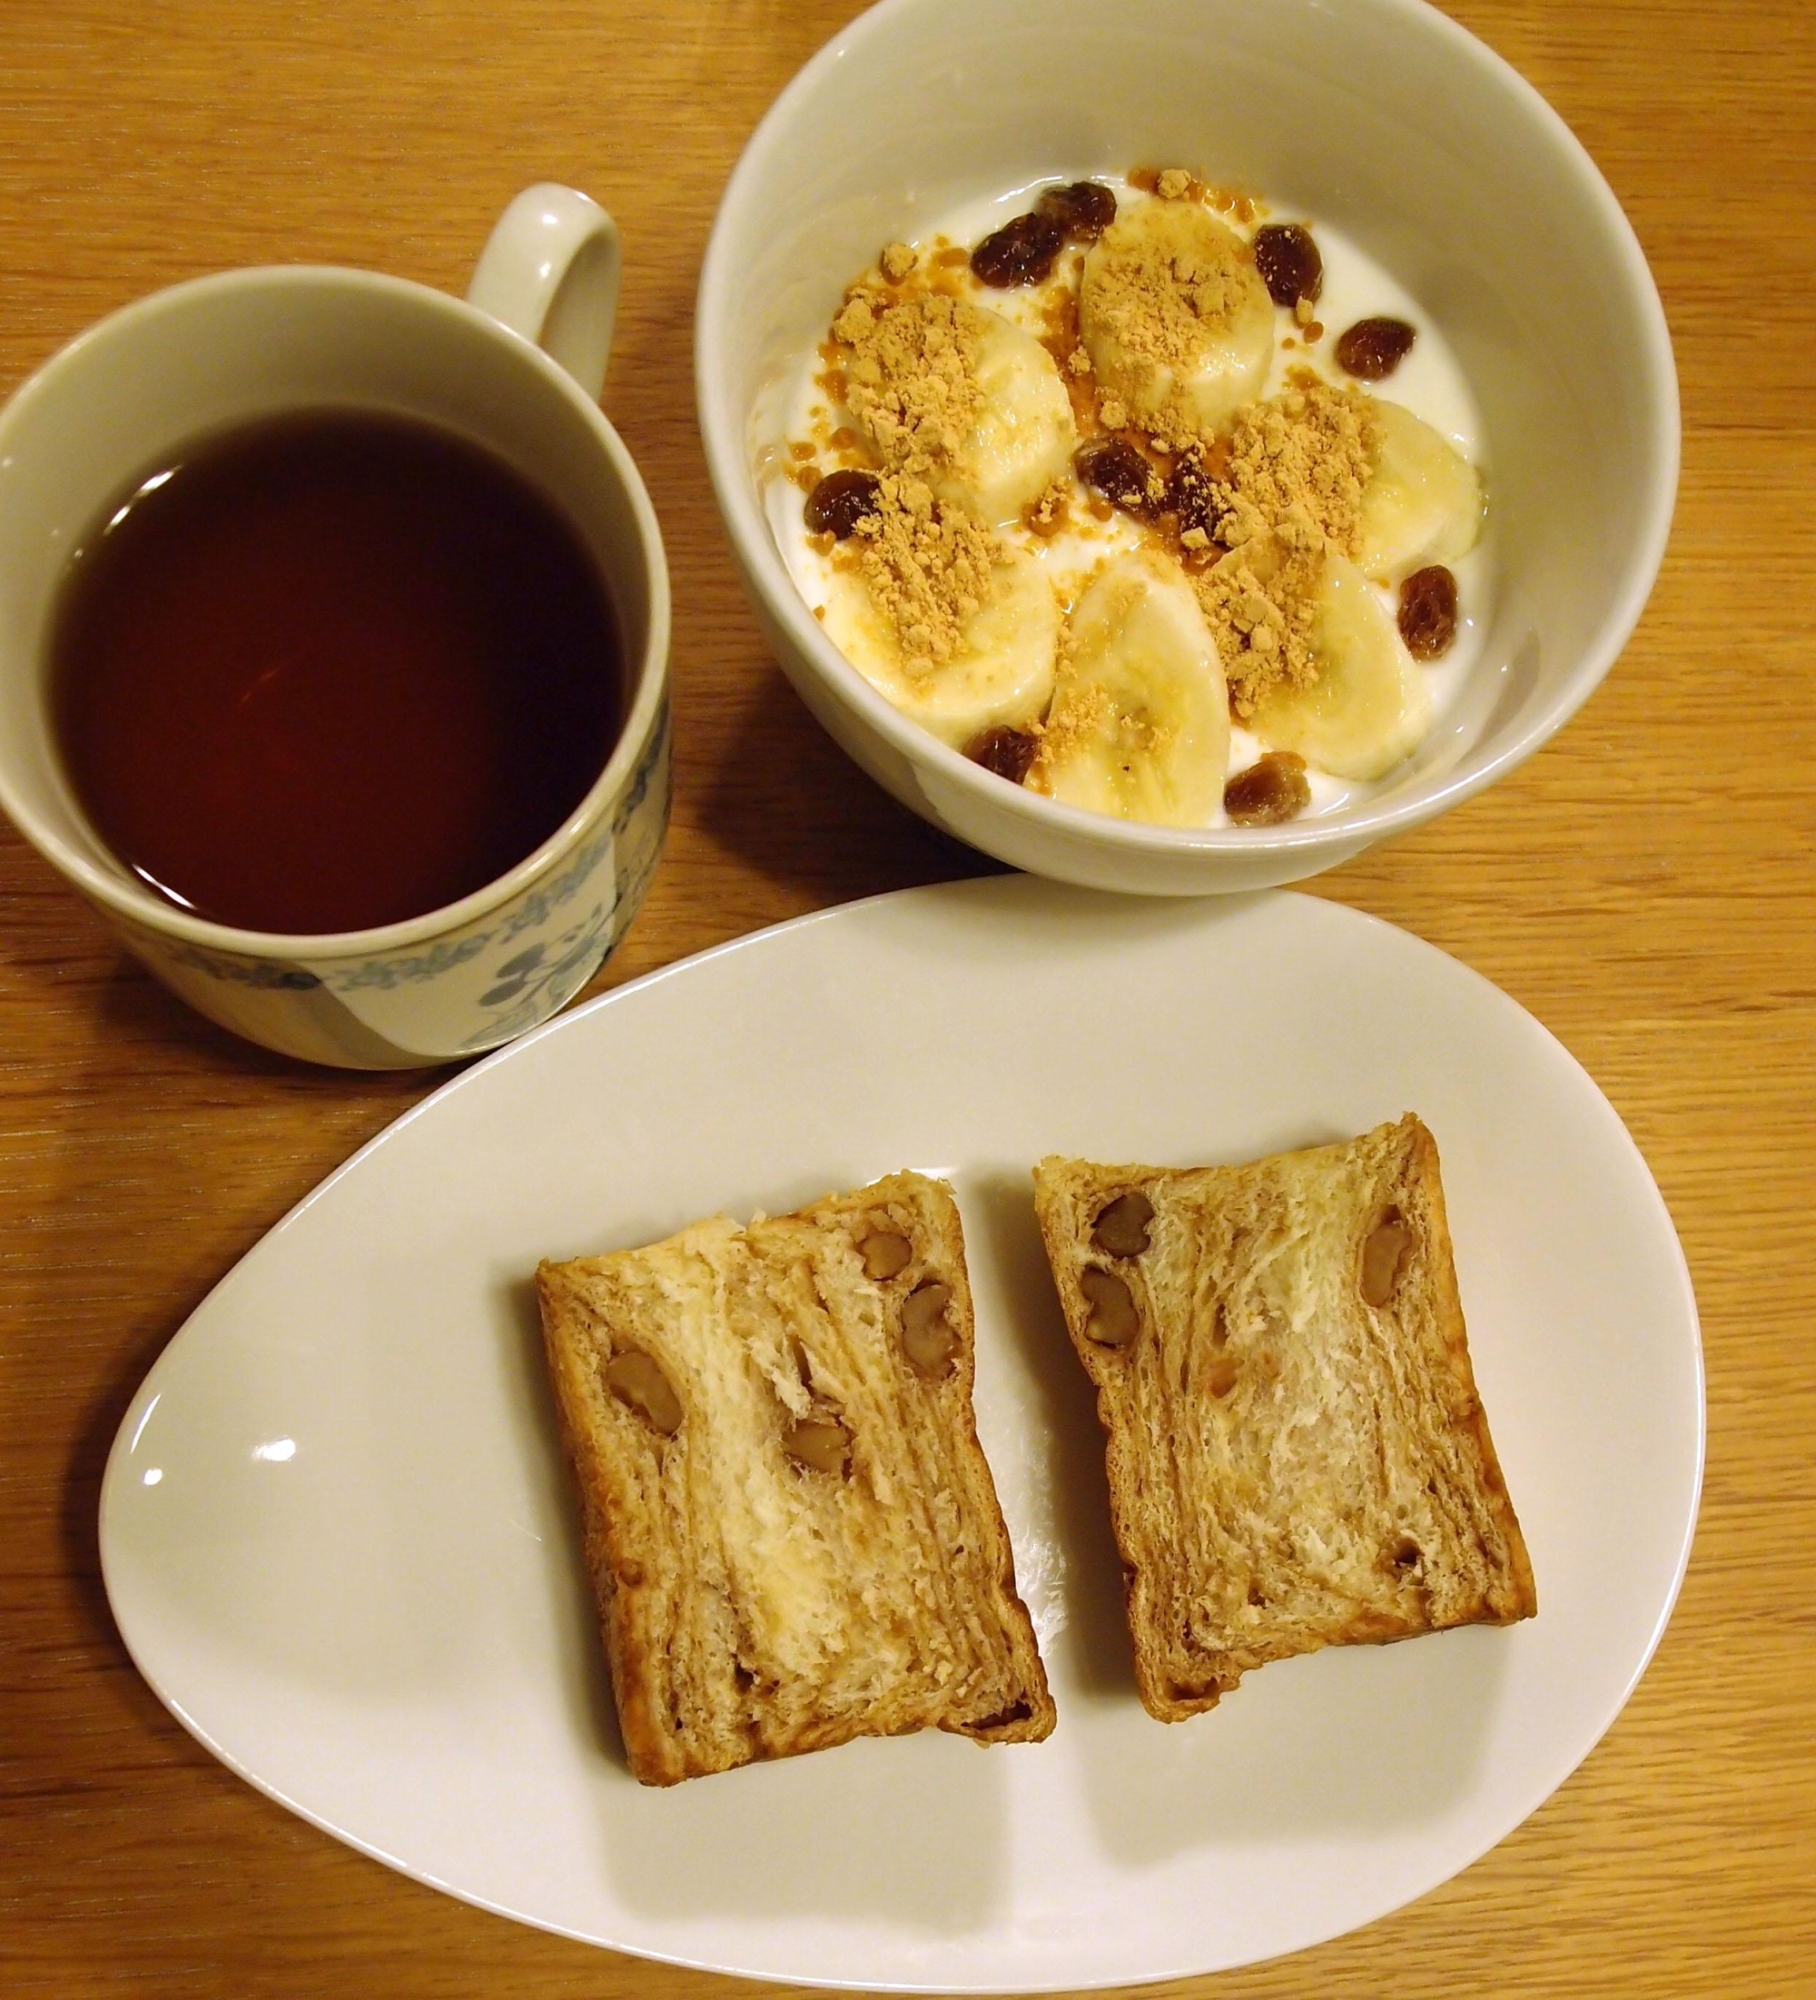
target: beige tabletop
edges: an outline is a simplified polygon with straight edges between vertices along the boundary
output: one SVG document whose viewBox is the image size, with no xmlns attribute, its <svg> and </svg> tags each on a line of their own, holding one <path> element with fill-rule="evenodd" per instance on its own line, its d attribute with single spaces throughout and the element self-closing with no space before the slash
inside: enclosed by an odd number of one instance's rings
<svg viewBox="0 0 1816 2000">
<path fill-rule="evenodd" d="M 1314 885 L 1432 941 L 1503 987 L 1560 1037 L 1613 1101 L 1652 1167 L 1681 1234 L 1700 1302 L 1708 1370 L 1709 1458 L 1699 1537 L 1674 1622 L 1624 1715 L 1561 1791 L 1487 1857 L 1414 1906 L 1292 1960 L 1184 1985 L 1193 1995 L 1785 1995 L 1816 1992 L 1816 1123 L 1816 666 L 1816 12 L 1787 0 L 1459 0 L 1450 10 L 1535 82 L 1584 140 L 1632 217 L 1661 288 L 1682 372 L 1686 451 L 1675 533 L 1650 610 L 1606 685 L 1557 741 L 1484 797 Z M 520 184 L 558 178 L 592 192 L 623 225 L 626 293 L 606 406 L 644 470 L 667 535 L 675 587 L 676 806 L 665 861 L 607 986 L 800 911 L 983 866 L 887 801 L 820 734 L 767 657 L 717 523 L 692 414 L 689 314 L 716 196 L 747 133 L 785 79 L 854 9 L 849 0 L 424 0 L 283 6 L 247 0 L 7 0 L 0 12 L 0 392 L 97 316 L 158 285 L 228 265 L 290 259 L 379 267 L 457 291 L 495 213 Z M 236 1043 L 155 986 L 32 850 L 0 829 L 0 1992 L 37 1996 L 538 1996 L 734 1993 L 731 1983 L 597 1951 L 478 1912 L 356 1854 L 259 1795 L 208 1757 L 138 1679 L 112 1623 L 99 1572 L 95 1510 L 106 1450 L 139 1378 L 210 1286 L 318 1179 L 439 1079 L 316 1072 Z"/>
</svg>

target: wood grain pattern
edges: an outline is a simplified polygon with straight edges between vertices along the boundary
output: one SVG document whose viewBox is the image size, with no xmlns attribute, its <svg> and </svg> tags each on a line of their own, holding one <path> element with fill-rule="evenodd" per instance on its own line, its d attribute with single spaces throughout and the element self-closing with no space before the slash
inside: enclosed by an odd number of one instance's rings
<svg viewBox="0 0 1816 2000">
<path fill-rule="evenodd" d="M 1686 419 L 1684 477 L 1671 551 L 1644 623 L 1605 687 L 1557 742 L 1485 797 L 1317 885 L 1454 952 L 1550 1025 L 1606 1090 L 1651 1164 L 1680 1229 L 1703 1311 L 1710 1414 L 1707 1492 L 1690 1578 L 1656 1661 L 1610 1736 L 1534 1819 L 1454 1883 L 1355 1936 L 1248 1973 L 1182 1983 L 1194 2000 L 1233 1996 L 1803 1995 L 1816 1990 L 1816 1383 L 1810 1217 L 1816 1212 L 1816 676 L 1816 13 L 1783 0 L 1455 0 L 1451 11 L 1532 79 L 1584 139 L 1629 212 L 1657 275 L 1677 344 Z M 278 9 L 246 0 L 10 0 L 0 14 L 0 393 L 98 315 L 166 281 L 271 258 L 372 264 L 457 291 L 491 218 L 518 185 L 550 177 L 588 188 L 620 218 L 629 274 L 607 406 L 643 467 L 668 536 L 676 587 L 677 819 L 650 902 L 606 984 L 798 911 L 983 865 L 886 801 L 824 740 L 768 662 L 717 525 L 694 423 L 689 363 L 691 297 L 717 193 L 755 119 L 798 64 L 855 9 L 850 0 L 449 0 Z M 98 1572 L 94 1518 L 104 1452 L 141 1373 L 208 1288 L 309 1186 L 428 1088 L 431 1078 L 321 1075 L 234 1043 L 153 986 L 10 830 L 0 830 L 0 1990 L 24 1996 L 530 1996 L 728 1994 L 727 1982 L 592 1951 L 476 1912 L 367 1862 L 253 1793 L 196 1747 L 137 1678 L 112 1627 Z"/>
</svg>

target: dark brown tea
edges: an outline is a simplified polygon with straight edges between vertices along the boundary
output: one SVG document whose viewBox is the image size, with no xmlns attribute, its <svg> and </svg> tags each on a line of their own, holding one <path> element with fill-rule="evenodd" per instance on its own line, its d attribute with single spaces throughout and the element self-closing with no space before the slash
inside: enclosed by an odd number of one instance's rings
<svg viewBox="0 0 1816 2000">
<path fill-rule="evenodd" d="M 578 804 L 603 768 L 622 722 L 622 664 L 614 616 L 595 566 L 555 508 L 508 468 L 465 441 L 410 421 L 372 413 L 321 412 L 262 423 L 206 440 L 140 484 L 87 539 L 65 584 L 53 638 L 54 716 L 68 775 L 97 832 L 142 881 L 182 908 L 240 928 L 306 934 L 365 928 L 425 914 L 484 886 L 532 852 Z"/>
</svg>

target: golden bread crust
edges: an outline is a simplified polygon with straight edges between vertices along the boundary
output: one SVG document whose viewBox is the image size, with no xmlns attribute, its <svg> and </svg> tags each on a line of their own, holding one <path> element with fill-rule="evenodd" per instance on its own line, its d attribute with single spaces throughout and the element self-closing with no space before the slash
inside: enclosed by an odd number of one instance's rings
<svg viewBox="0 0 1816 2000">
<path fill-rule="evenodd" d="M 1227 1168 L 1176 1170 L 1048 1158 L 1035 1170 L 1036 1210 L 1073 1345 L 1096 1388 L 1139 1690 L 1149 1713 L 1172 1722 L 1209 1709 L 1253 1667 L 1331 1644 L 1376 1643 L 1472 1622 L 1510 1623 L 1537 1610 L 1531 1567 L 1473 1380 L 1434 1139 L 1414 1115 L 1349 1141 Z M 1119 1254 L 1095 1239 L 1109 1204 L 1127 1197 L 1152 1204 L 1143 1248 Z M 1110 1281 L 1121 1282 L 1133 1319 L 1104 1318 L 1101 1300 Z"/>
<path fill-rule="evenodd" d="M 873 1735 L 942 1727 L 987 1743 L 1040 1740 L 1056 1717 L 972 1409 L 975 1329 L 958 1210 L 945 1184 L 907 1173 L 741 1229 L 719 1217 L 640 1250 L 540 1266 L 537 1293 L 563 1440 L 579 1485 L 586 1550 L 629 1764 L 639 1780 L 656 1785 Z M 916 1342 L 903 1329 L 913 1294 L 938 1306 Z"/>
</svg>

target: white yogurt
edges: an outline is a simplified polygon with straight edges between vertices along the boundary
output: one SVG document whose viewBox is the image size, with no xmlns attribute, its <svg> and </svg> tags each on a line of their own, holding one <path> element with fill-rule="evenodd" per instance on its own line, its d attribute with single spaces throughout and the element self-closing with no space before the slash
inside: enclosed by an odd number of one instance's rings
<svg viewBox="0 0 1816 2000">
<path fill-rule="evenodd" d="M 1480 414 L 1466 379 L 1444 338 L 1410 294 L 1340 232 L 1308 215 L 1271 209 L 1256 197 L 1253 221 L 1221 217 L 1246 238 L 1266 220 L 1299 221 L 1310 229 L 1323 261 L 1323 284 L 1315 312 L 1324 335 L 1309 347 L 1289 311 L 1277 308 L 1276 355 L 1263 393 L 1272 396 L 1285 387 L 1289 370 L 1308 368 L 1336 386 L 1358 387 L 1334 362 L 1337 337 L 1361 318 L 1395 317 L 1417 328 L 1415 346 L 1383 383 L 1359 385 L 1384 401 L 1397 402 L 1439 431 L 1487 478 Z M 824 606 L 832 573 L 830 559 L 814 547 L 803 520 L 807 492 L 789 476 L 793 442 L 814 442 L 820 470 L 863 460 L 827 447 L 830 434 L 853 421 L 844 409 L 831 407 L 818 379 L 825 365 L 817 351 L 805 355 L 777 403 L 781 435 L 761 454 L 758 468 L 771 530 L 791 576 L 810 608 Z M 1478 656 L 1492 589 L 1491 538 L 1487 531 L 1470 553 L 1451 565 L 1458 587 L 1459 616 L 1455 640 L 1443 658 L 1420 668 L 1432 700 L 1431 736 L 1455 707 Z M 1107 554 L 1143 545 L 1147 538 L 1135 520 L 1120 512 L 1045 539 L 1017 526 L 1004 530 L 1004 538 L 1034 552 L 1067 607 Z M 1119 211 L 1155 198 L 1112 176 L 1047 176 L 1027 186 L 957 205 L 910 245 L 925 259 L 947 246 L 968 250 L 1015 216 L 1026 212 L 1056 179 L 1095 179 L 1116 193 Z M 1068 247 L 1055 266 L 1055 278 L 1040 286 L 991 288 L 958 265 L 951 272 L 958 294 L 1039 336 L 1058 278 L 1081 253 Z M 1309 815 L 1331 811 L 1376 793 L 1394 779 L 1359 784 L 1311 769 Z M 1231 729 L 1230 775 L 1254 762 L 1264 746 L 1238 724 Z M 1371 585 L 1392 616 L 1399 600 L 1393 588 Z"/>
</svg>

